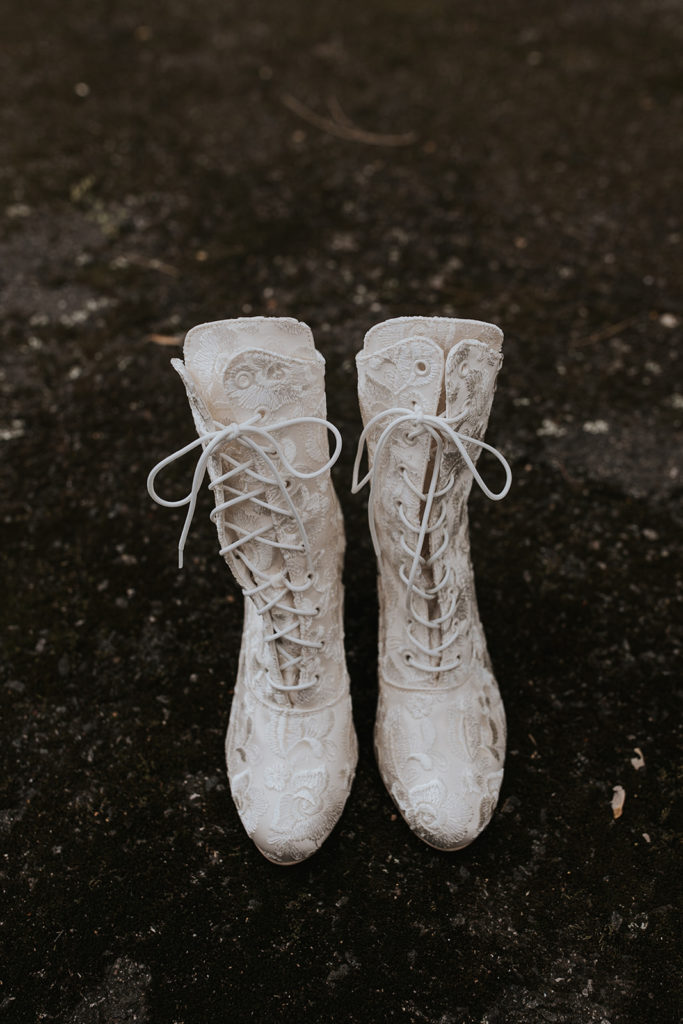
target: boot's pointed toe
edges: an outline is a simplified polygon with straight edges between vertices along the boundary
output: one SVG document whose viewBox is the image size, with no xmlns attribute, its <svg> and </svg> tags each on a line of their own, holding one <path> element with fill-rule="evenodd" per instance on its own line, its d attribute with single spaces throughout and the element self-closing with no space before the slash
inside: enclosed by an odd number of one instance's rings
<svg viewBox="0 0 683 1024">
<path fill-rule="evenodd" d="M 492 676 L 483 668 L 458 688 L 447 690 L 407 691 L 386 683 L 381 687 L 375 731 L 376 756 L 384 782 L 407 823 L 420 838 L 437 849 L 454 851 L 470 844 L 489 823 L 497 802 L 503 775 L 506 729 L 504 709 Z"/>
<path fill-rule="evenodd" d="M 349 793 L 350 781 L 345 770 L 340 771 L 333 766 L 328 767 L 315 760 L 309 768 L 301 767 L 290 774 L 276 767 L 266 774 L 266 785 L 278 785 L 276 798 L 267 800 L 265 812 L 254 829 L 249 834 L 259 851 L 268 859 L 284 866 L 299 863 L 315 854 L 332 832 L 342 814 Z"/>
<path fill-rule="evenodd" d="M 271 703 L 254 699 L 253 692 L 242 675 L 238 680 L 226 741 L 226 757 L 232 795 L 245 830 L 262 854 L 270 860 L 283 865 L 298 863 L 315 853 L 333 830 L 343 811 L 352 784 L 357 756 L 357 742 L 352 723 L 349 695 L 323 708 L 304 711 L 299 709 L 276 707 Z"/>
</svg>

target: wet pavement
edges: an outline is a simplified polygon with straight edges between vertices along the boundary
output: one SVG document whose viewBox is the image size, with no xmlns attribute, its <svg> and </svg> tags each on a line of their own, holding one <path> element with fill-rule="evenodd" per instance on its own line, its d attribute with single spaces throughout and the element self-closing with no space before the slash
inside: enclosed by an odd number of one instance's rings
<svg viewBox="0 0 683 1024">
<path fill-rule="evenodd" d="M 674 0 L 476 3 L 370 0 L 358 5 L 319 2 L 69 3 L 40 0 L 5 14 L 0 65 L 0 264 L 2 559 L 2 923 L 5 936 L 0 1007 L 7 1022 L 197 1024 L 220 1020 L 432 1022 L 436 1024 L 637 1024 L 681 1019 L 676 796 L 680 745 L 682 380 L 681 369 L 681 8 Z M 199 321 L 246 314 L 293 315 L 309 323 L 327 360 L 329 412 L 346 441 L 335 475 L 347 523 L 347 649 L 362 758 L 342 823 L 314 859 L 289 870 L 268 864 L 244 835 L 225 782 L 222 747 L 241 633 L 241 600 L 217 554 L 205 494 L 181 574 L 174 565 L 181 515 L 152 505 L 144 488 L 148 468 L 194 436 L 182 387 L 168 365 L 186 330 Z M 376 594 L 364 499 L 349 496 L 351 465 L 360 428 L 353 359 L 367 327 L 389 316 L 412 313 L 471 316 L 500 323 L 507 335 L 488 437 L 514 465 L 514 489 L 498 506 L 476 492 L 471 499 L 472 544 L 482 618 L 508 712 L 509 751 L 500 807 L 489 829 L 465 852 L 440 855 L 410 834 L 380 782 L 371 747 L 376 684 Z M 610 807 L 615 785 L 626 791 L 620 818 Z"/>
</svg>

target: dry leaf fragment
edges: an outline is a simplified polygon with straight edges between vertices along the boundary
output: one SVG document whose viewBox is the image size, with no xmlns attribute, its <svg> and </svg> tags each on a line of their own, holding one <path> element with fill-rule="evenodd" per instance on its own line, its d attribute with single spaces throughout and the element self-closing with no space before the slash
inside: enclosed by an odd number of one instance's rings
<svg viewBox="0 0 683 1024">
<path fill-rule="evenodd" d="M 613 787 L 613 796 L 611 802 L 611 806 L 614 819 L 618 819 L 622 814 L 626 796 L 626 792 L 622 786 L 618 785 Z"/>
<path fill-rule="evenodd" d="M 637 747 L 633 749 L 637 756 L 630 759 L 632 765 L 634 769 L 638 770 L 645 766 L 645 760 L 641 749 Z"/>
<path fill-rule="evenodd" d="M 182 338 L 178 336 L 167 335 L 152 333 L 145 336 L 145 340 L 150 341 L 161 346 L 176 346 L 182 344 Z"/>
</svg>

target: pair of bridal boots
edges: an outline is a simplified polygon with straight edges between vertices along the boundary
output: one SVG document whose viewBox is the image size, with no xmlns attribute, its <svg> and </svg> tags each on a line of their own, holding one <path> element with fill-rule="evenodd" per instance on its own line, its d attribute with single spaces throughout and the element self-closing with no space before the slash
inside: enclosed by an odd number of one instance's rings
<svg viewBox="0 0 683 1024">
<path fill-rule="evenodd" d="M 256 317 L 201 324 L 186 335 L 183 361 L 172 360 L 184 382 L 198 437 L 152 469 L 147 487 L 161 505 L 187 508 L 179 546 L 180 561 L 205 474 L 216 503 L 210 516 L 217 529 L 220 552 L 244 595 L 244 629 L 226 743 L 227 768 L 232 795 L 245 830 L 265 857 L 284 866 L 302 861 L 317 850 L 340 818 L 354 778 L 357 750 L 344 652 L 342 571 L 345 529 L 329 471 L 341 452 L 341 435 L 325 416 L 324 361 L 307 326 L 293 319 Z M 505 749 L 505 717 L 477 609 L 469 551 L 467 501 L 473 480 L 496 501 L 508 492 L 511 471 L 501 455 L 483 441 L 501 359 L 502 332 L 479 321 L 407 317 L 374 326 L 357 358 L 359 402 L 364 425 L 354 469 L 353 490 L 369 485 L 369 527 L 377 559 L 379 603 L 379 697 L 375 733 L 376 758 L 385 784 L 406 822 L 422 840 L 444 851 L 467 846 L 489 822 L 499 796 Z M 156 491 L 156 477 L 168 464 L 192 452 L 197 457 L 190 492 L 181 500 L 165 500 Z M 492 493 L 478 472 L 477 459 L 483 447 L 503 464 L 506 480 L 502 491 Z"/>
</svg>

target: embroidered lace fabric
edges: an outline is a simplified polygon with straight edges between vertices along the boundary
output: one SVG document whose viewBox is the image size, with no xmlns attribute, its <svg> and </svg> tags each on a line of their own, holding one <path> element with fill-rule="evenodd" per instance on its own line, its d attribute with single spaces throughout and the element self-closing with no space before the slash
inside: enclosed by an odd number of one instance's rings
<svg viewBox="0 0 683 1024">
<path fill-rule="evenodd" d="M 423 627 L 430 630 L 443 627 L 454 618 L 457 602 L 453 597 L 445 614 L 432 619 L 422 617 L 414 604 L 413 595 L 417 595 L 426 602 L 433 601 L 452 579 L 452 567 L 445 561 L 440 579 L 431 586 L 421 587 L 416 583 L 417 574 L 440 563 L 450 544 L 450 536 L 446 523 L 446 508 L 440 503 L 450 495 L 455 483 L 455 474 L 451 472 L 444 486 L 439 487 L 445 450 L 449 441 L 458 451 L 477 484 L 490 499 L 498 501 L 507 496 L 512 480 L 510 466 L 500 452 L 480 439 L 457 432 L 457 421 L 449 421 L 446 417 L 426 414 L 419 405 L 411 409 L 396 407 L 381 411 L 371 418 L 360 436 L 353 472 L 352 492 L 356 493 L 370 481 L 368 516 L 373 546 L 378 559 L 383 555 L 376 524 L 375 504 L 377 500 L 374 467 L 370 468 L 365 476 L 359 481 L 360 464 L 370 431 L 384 421 L 389 420 L 375 443 L 375 462 L 381 462 L 382 453 L 396 430 L 409 427 L 406 439 L 412 444 L 424 431 L 435 444 L 430 460 L 431 468 L 429 487 L 426 493 L 410 479 L 405 466 L 397 467 L 405 485 L 422 504 L 421 521 L 416 525 L 408 519 L 400 498 L 396 504 L 399 519 L 406 531 L 418 535 L 413 549 L 406 542 L 405 533 L 401 533 L 401 549 L 411 560 L 408 574 L 403 563 L 399 566 L 399 576 L 406 586 L 406 612 Z M 464 446 L 470 443 L 493 454 L 504 467 L 506 475 L 505 486 L 497 493 L 492 492 L 482 478 Z M 412 667 L 431 674 L 438 674 L 457 667 L 459 660 L 445 665 L 438 657 L 453 644 L 457 636 L 456 632 L 436 647 L 428 647 L 412 634 L 408 618 L 405 635 L 421 653 L 429 658 L 437 658 L 437 664 L 420 662 L 410 657 Z M 440 530 L 442 536 L 434 553 L 423 555 L 425 541 Z M 440 512 L 433 522 L 433 510 L 441 504 Z"/>
<path fill-rule="evenodd" d="M 301 417 L 272 424 L 268 429 L 257 425 L 262 418 L 260 413 L 243 423 L 219 424 L 214 429 L 162 460 L 149 474 L 148 489 L 151 496 L 158 504 L 168 507 L 189 506 L 178 547 L 180 569 L 183 565 L 183 551 L 195 511 L 197 498 L 210 458 L 216 457 L 229 467 L 209 484 L 210 491 L 222 486 L 233 496 L 215 506 L 210 515 L 212 523 L 222 516 L 225 529 L 238 533 L 237 539 L 219 549 L 221 557 L 232 554 L 241 560 L 256 582 L 254 586 L 243 589 L 244 597 L 253 599 L 261 616 L 276 608 L 287 615 L 287 620 L 263 639 L 268 643 L 283 641 L 278 647 L 279 664 L 283 673 L 301 665 L 304 657 L 291 654 L 286 647 L 292 645 L 320 650 L 324 643 L 293 635 L 297 628 L 297 616 L 316 617 L 320 607 L 298 607 L 287 601 L 288 595 L 304 593 L 310 589 L 314 574 L 313 555 L 304 524 L 288 490 L 292 478 L 311 480 L 328 472 L 339 457 L 342 441 L 338 429 L 326 420 L 316 417 Z M 290 464 L 275 436 L 279 432 L 307 423 L 320 425 L 335 435 L 336 445 L 333 455 L 319 469 L 303 474 Z M 274 574 L 265 573 L 249 560 L 242 548 L 252 540 L 282 550 L 305 552 L 307 572 L 304 582 L 298 585 L 290 581 L 282 570 Z M 228 511 L 248 500 L 277 516 L 293 519 L 299 532 L 299 542 L 292 544 L 267 535 L 272 532 L 267 525 L 248 530 L 229 520 Z M 185 498 L 169 501 L 158 496 L 154 484 L 159 471 L 201 445 L 203 450 L 198 459 L 190 491 Z M 282 685 L 271 678 L 270 685 L 282 693 L 301 691 L 316 684 L 314 678 L 305 683 Z M 250 456 L 245 463 L 220 447 L 230 442 L 244 446 Z M 285 508 L 277 507 L 261 498 L 269 487 L 278 487 Z M 257 486 L 245 492 L 231 485 L 231 480 L 242 474 Z M 253 468 L 260 459 L 266 463 L 272 478 L 265 476 Z M 288 475 L 284 478 L 273 455 Z M 267 591 L 275 591 L 274 596 L 268 596 Z"/>
</svg>

